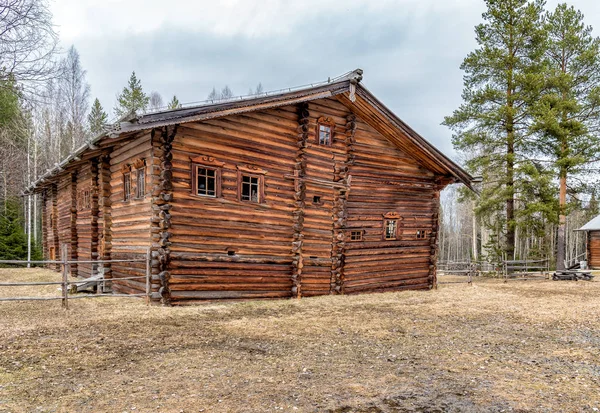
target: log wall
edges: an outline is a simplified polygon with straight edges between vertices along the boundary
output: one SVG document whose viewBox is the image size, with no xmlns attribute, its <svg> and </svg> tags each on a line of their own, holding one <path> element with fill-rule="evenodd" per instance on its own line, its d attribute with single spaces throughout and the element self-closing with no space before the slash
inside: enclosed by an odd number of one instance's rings
<svg viewBox="0 0 600 413">
<path fill-rule="evenodd" d="M 44 250 L 47 255 L 53 245 L 69 244 L 71 258 L 133 259 L 144 258 L 148 247 L 152 247 L 152 298 L 167 304 L 184 304 L 193 300 L 301 297 L 329 294 L 431 288 L 435 283 L 435 267 L 440 179 L 376 131 L 336 99 L 323 99 L 311 102 L 157 129 L 127 140 L 79 167 L 76 174 L 65 173 L 56 186 L 49 186 L 44 197 Z M 119 278 L 145 275 L 145 262 L 105 265 L 104 272 L 115 292 L 142 293 L 145 289 L 145 280 L 120 282 Z M 198 196 L 193 190 L 193 164 L 218 168 L 217 197 Z M 259 203 L 240 200 L 240 175 L 248 173 L 261 178 L 265 186 Z M 384 229 L 385 216 L 396 216 L 399 226 L 396 240 L 385 240 Z M 330 146 L 318 143 L 318 122 L 329 124 L 333 132 Z M 145 197 L 136 200 L 136 168 L 145 167 Z M 131 171 L 131 197 L 124 200 L 123 173 Z M 90 192 L 89 208 L 78 206 L 77 197 L 88 187 Z M 93 267 L 81 264 L 78 270 L 83 277 L 91 274 Z M 361 240 L 352 240 L 352 231 L 360 231 Z"/>
<path fill-rule="evenodd" d="M 91 224 L 92 219 L 91 208 L 91 188 L 92 184 L 91 161 L 79 167 L 77 171 L 76 192 L 77 199 L 76 204 L 77 246 L 78 259 L 83 260 L 91 260 L 92 227 Z M 86 278 L 92 275 L 92 265 L 83 263 L 78 265 L 78 276 Z"/>
<path fill-rule="evenodd" d="M 172 145 L 173 197 L 171 213 L 170 297 L 174 304 L 200 299 L 272 298 L 290 297 L 292 293 L 292 237 L 294 180 L 284 177 L 293 173 L 297 148 L 298 122 L 298 108 L 292 106 L 202 122 L 180 125 Z M 200 164 L 221 165 L 221 197 L 215 198 L 204 197 L 192 194 L 191 159 Z M 238 182 L 240 172 L 239 168 L 252 171 L 264 178 L 264 199 L 260 204 L 238 201 Z"/>
<path fill-rule="evenodd" d="M 145 258 L 147 249 L 151 246 L 150 230 L 151 216 L 151 197 L 148 191 L 148 173 L 146 173 L 146 193 L 143 199 L 135 199 L 135 183 L 134 174 L 131 172 L 131 196 L 128 201 L 124 201 L 123 184 L 123 167 L 133 168 L 134 161 L 142 160 L 151 164 L 152 158 L 150 132 L 142 136 L 129 140 L 124 144 L 113 149 L 110 155 L 110 218 L 111 222 L 110 245 L 110 257 L 116 260 Z M 112 285 L 113 291 L 121 293 L 145 293 L 145 279 L 118 281 L 119 277 L 145 276 L 145 262 L 130 262 L 128 263 L 112 263 L 110 272 L 113 279 Z"/>
<path fill-rule="evenodd" d="M 434 175 L 396 147 L 363 121 L 358 120 L 352 149 L 353 157 L 349 170 L 352 180 L 348 200 L 348 214 L 343 287 L 344 293 L 406 289 L 420 289 L 431 288 L 433 284 L 432 254 L 436 245 L 437 211 L 439 202 L 438 191 Z M 399 214 L 397 240 L 385 240 L 383 235 L 385 214 Z M 352 231 L 363 231 L 363 241 L 351 241 L 350 236 Z M 425 231 L 425 238 L 417 239 L 417 231 Z"/>
<path fill-rule="evenodd" d="M 592 269 L 600 269 L 600 231 L 588 231 L 588 266 Z"/>
</svg>

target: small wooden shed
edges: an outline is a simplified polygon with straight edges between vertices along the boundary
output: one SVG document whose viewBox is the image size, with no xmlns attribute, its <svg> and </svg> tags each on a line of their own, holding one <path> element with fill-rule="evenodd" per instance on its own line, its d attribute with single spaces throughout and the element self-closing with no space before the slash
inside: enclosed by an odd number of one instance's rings
<svg viewBox="0 0 600 413">
<path fill-rule="evenodd" d="M 128 260 L 139 257 L 152 248 L 152 298 L 170 304 L 182 304 L 196 300 L 297 297 L 409 289 L 429 289 L 436 285 L 439 193 L 449 183 L 460 182 L 470 186 L 472 177 L 403 122 L 361 84 L 362 70 L 356 70 L 342 77 L 309 87 L 153 113 L 127 116 L 42 176 L 28 191 L 43 194 L 43 246 L 45 257 L 56 258 L 64 247 L 72 260 Z M 104 276 L 112 279 L 113 290 L 124 293 L 143 293 L 145 283 L 120 279 L 144 274 L 143 262 L 114 262 L 104 266 Z M 71 275 L 84 278 L 94 274 L 95 265 L 72 264 Z"/>
<path fill-rule="evenodd" d="M 578 230 L 587 232 L 587 255 L 588 267 L 591 269 L 600 269 L 600 215 L 598 215 L 583 226 Z"/>
</svg>

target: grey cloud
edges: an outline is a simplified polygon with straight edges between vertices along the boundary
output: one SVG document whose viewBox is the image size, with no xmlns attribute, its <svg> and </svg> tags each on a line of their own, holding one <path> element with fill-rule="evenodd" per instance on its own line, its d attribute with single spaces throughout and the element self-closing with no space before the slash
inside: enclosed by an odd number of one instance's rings
<svg viewBox="0 0 600 413">
<path fill-rule="evenodd" d="M 218 88 L 228 84 L 236 94 L 244 94 L 261 81 L 266 91 L 320 81 L 358 67 L 365 69 L 365 85 L 394 112 L 441 150 L 451 155 L 450 132 L 439 123 L 459 105 L 462 86 L 462 75 L 458 67 L 464 56 L 473 46 L 462 41 L 462 49 L 453 48 L 457 40 L 473 36 L 473 16 L 468 13 L 450 18 L 435 14 L 421 20 L 400 9 L 374 15 L 342 12 L 338 15 L 327 15 L 304 22 L 290 29 L 288 34 L 270 37 L 220 36 L 210 33 L 178 29 L 174 24 L 149 33 L 103 38 L 80 38 L 76 45 L 87 69 L 93 95 L 98 95 L 106 109 L 112 110 L 116 94 L 125 84 L 131 71 L 135 70 L 147 91 L 158 90 L 167 102 L 175 93 L 182 103 L 204 100 L 214 85 Z"/>
</svg>

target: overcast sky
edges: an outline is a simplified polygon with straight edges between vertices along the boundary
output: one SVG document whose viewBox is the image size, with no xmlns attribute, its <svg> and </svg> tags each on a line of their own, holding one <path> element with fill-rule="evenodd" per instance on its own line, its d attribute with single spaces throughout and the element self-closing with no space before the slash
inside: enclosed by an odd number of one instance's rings
<svg viewBox="0 0 600 413">
<path fill-rule="evenodd" d="M 459 66 L 468 52 L 475 48 L 473 27 L 480 22 L 484 6 L 483 0 L 304 0 L 300 1 L 282 0 L 53 0 L 52 9 L 63 47 L 75 46 L 80 54 L 92 91 L 112 117 L 116 96 L 126 83 L 132 70 L 136 71 L 146 92 L 159 91 L 166 103 L 175 93 L 182 103 L 204 100 L 213 87 L 220 89 L 227 83 L 236 95 L 247 94 L 249 88 L 261 81 L 266 91 L 321 81 L 357 68 L 364 69 L 363 84 L 400 117 L 431 142 L 449 155 L 453 155 L 450 131 L 439 123 L 461 103 L 462 75 Z M 594 35 L 600 35 L 600 0 L 574 0 L 569 2 L 585 14 L 587 24 L 595 26 Z M 548 1 L 548 8 L 554 8 L 558 1 Z"/>
</svg>

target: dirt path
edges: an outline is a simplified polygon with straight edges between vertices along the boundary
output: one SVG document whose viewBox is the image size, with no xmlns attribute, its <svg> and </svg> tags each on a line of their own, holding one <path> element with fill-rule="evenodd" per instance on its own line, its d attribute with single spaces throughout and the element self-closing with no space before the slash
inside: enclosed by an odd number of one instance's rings
<svg viewBox="0 0 600 413">
<path fill-rule="evenodd" d="M 0 303 L 0 412 L 96 412 L 100 411 L 121 412 L 263 412 L 270 411 L 315 412 L 492 412 L 508 411 L 557 412 L 600 411 L 600 282 L 559 282 L 545 281 L 501 283 L 494 280 L 477 280 L 472 287 L 460 284 L 444 286 L 437 291 L 325 297 L 295 301 L 271 301 L 205 304 L 201 306 L 180 308 L 146 307 L 141 300 L 125 299 L 72 300 L 69 311 L 61 310 L 60 302 Z M 59 278 L 46 270 L 0 270 L 0 279 L 25 280 Z M 32 295 L 33 291 L 13 290 L 14 294 Z M 48 286 L 44 294 L 54 294 L 56 290 Z M 0 295 L 6 296 L 10 290 L 2 288 Z"/>
</svg>

